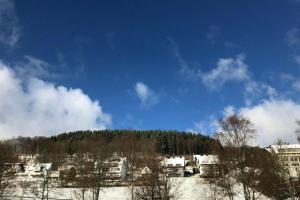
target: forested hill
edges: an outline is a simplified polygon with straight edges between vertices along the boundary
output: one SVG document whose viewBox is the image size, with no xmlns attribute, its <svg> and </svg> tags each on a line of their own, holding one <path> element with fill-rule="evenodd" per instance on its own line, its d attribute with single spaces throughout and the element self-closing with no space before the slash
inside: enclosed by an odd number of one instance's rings
<svg viewBox="0 0 300 200">
<path fill-rule="evenodd" d="M 59 134 L 55 136 L 47 137 L 21 138 L 16 139 L 19 149 L 23 153 L 66 153 L 87 152 L 100 147 L 106 148 L 114 152 L 125 152 L 134 147 L 138 151 L 148 151 L 152 149 L 161 154 L 175 155 L 198 154 L 208 153 L 210 145 L 218 143 L 210 137 L 199 134 L 175 131 L 155 130 L 99 130 L 91 131 L 85 130 L 87 131 L 78 131 Z"/>
</svg>

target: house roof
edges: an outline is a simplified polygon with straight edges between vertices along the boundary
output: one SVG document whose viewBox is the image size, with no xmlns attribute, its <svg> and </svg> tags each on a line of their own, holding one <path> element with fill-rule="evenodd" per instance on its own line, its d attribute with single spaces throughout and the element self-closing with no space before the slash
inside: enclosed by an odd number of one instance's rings
<svg viewBox="0 0 300 200">
<path fill-rule="evenodd" d="M 300 151 L 300 144 L 287 144 L 283 145 L 270 145 L 269 147 L 265 148 L 266 150 L 270 152 L 273 151 L 276 153 L 279 153 L 279 150 L 282 149 L 296 149 L 294 150 L 299 149 Z"/>
</svg>

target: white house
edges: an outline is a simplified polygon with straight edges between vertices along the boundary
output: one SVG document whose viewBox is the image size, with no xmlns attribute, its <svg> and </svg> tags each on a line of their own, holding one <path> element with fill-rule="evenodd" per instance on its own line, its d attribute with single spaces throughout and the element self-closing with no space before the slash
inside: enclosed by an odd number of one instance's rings
<svg viewBox="0 0 300 200">
<path fill-rule="evenodd" d="M 115 157 L 111 158 L 104 162 L 107 164 L 107 168 L 106 175 L 108 178 L 112 178 L 112 179 L 116 178 L 125 179 L 127 174 L 127 161 L 126 157 Z"/>
<path fill-rule="evenodd" d="M 290 175 L 293 177 L 299 177 L 300 175 L 300 144 L 287 144 L 285 145 L 272 145 L 266 148 L 266 150 L 272 153 L 274 153 L 278 155 L 280 160 L 285 167 L 290 171 Z"/>
<path fill-rule="evenodd" d="M 219 159 L 217 155 L 193 155 L 193 159 L 196 163 L 196 165 L 199 170 L 200 176 L 204 177 L 208 176 L 212 176 L 218 173 L 218 166 L 220 162 L 219 163 Z"/>
<path fill-rule="evenodd" d="M 22 173 L 17 174 L 20 176 L 21 176 L 38 177 L 42 177 L 45 172 L 49 172 L 52 168 L 52 163 L 36 163 L 32 164 L 31 162 L 25 165 L 25 171 Z"/>
<path fill-rule="evenodd" d="M 24 166 L 23 163 L 6 163 L 4 164 L 6 168 L 6 169 L 11 171 L 15 173 L 19 173 L 24 172 L 25 168 L 24 170 Z"/>
<path fill-rule="evenodd" d="M 185 157 L 183 156 L 176 156 L 174 157 L 166 158 L 163 160 L 163 164 L 166 168 L 169 177 L 170 176 L 184 176 L 185 162 Z"/>
</svg>

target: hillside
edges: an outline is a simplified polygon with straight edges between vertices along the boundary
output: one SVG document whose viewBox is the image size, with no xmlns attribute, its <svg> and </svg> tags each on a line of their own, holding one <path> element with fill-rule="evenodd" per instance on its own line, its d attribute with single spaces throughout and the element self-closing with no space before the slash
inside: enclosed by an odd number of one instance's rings
<svg viewBox="0 0 300 200">
<path fill-rule="evenodd" d="M 212 143 L 217 143 L 211 137 L 193 133 L 173 131 L 157 130 L 98 130 L 92 131 L 87 130 L 83 131 L 79 131 L 57 134 L 59 135 L 48 137 L 41 137 L 27 138 L 21 137 L 11 140 L 16 147 L 19 153 L 31 153 L 29 154 L 38 153 L 66 153 L 70 154 L 78 152 L 85 152 L 92 151 L 95 146 L 109 149 L 114 152 L 126 152 L 130 145 L 135 147 L 137 151 L 147 151 L 151 148 L 158 153 L 166 155 L 167 154 L 173 155 L 196 154 L 208 153 L 209 149 L 208 146 Z"/>
</svg>

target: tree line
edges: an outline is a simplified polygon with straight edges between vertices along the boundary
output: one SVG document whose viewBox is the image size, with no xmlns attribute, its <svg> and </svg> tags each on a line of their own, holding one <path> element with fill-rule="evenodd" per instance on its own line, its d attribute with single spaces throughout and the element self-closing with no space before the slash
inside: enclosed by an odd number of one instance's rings
<svg viewBox="0 0 300 200">
<path fill-rule="evenodd" d="M 84 130 L 82 131 L 77 131 L 59 134 L 55 136 L 47 137 L 20 137 L 8 140 L 7 142 L 14 146 L 17 153 L 20 154 L 65 154 L 63 153 L 70 154 L 92 151 L 93 146 L 101 145 L 111 149 L 115 152 L 124 152 L 124 144 L 128 143 L 128 141 L 134 140 L 139 149 L 137 150 L 142 152 L 147 149 L 147 146 L 155 144 L 156 152 L 165 155 L 179 155 L 202 154 L 208 152 L 209 143 L 216 142 L 213 138 L 200 134 L 185 132 L 174 131 L 156 130 Z"/>
</svg>

